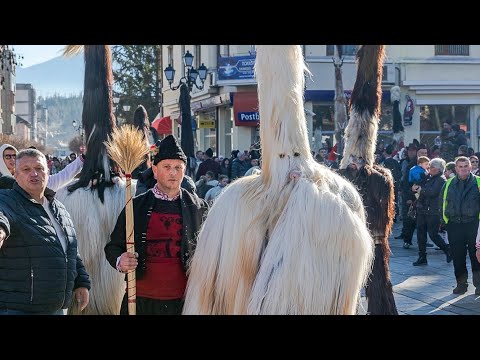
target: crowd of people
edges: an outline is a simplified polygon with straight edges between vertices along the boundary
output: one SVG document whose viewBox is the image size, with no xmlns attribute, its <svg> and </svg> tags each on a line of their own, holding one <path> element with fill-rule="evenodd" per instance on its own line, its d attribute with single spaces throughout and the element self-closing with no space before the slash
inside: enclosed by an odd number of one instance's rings
<svg viewBox="0 0 480 360">
<path fill-rule="evenodd" d="M 403 224 L 402 233 L 395 239 L 403 239 L 405 249 L 410 249 L 415 228 L 417 232 L 419 258 L 412 265 L 417 266 L 428 265 L 426 247 L 435 246 L 427 241 L 428 235 L 437 248 L 445 253 L 447 263 L 453 261 L 457 285 L 452 292 L 459 294 L 466 293 L 468 285 L 467 280 L 466 255 L 470 257 L 476 294 L 480 294 L 480 242 L 476 243 L 480 209 L 480 181 L 476 176 L 479 172 L 478 166 L 480 154 L 462 143 L 458 144 L 456 158 L 451 153 L 453 141 L 439 143 L 429 148 L 415 140 L 407 146 L 396 150 L 394 144 L 377 147 L 376 161 L 391 171 L 395 186 L 395 221 L 402 220 Z M 65 294 L 65 301 L 52 307 L 48 303 L 52 299 L 40 298 L 44 289 L 39 288 L 39 303 L 32 302 L 32 289 L 19 288 L 16 296 L 2 291 L 0 282 L 0 305 L 4 303 L 3 313 L 59 313 L 66 305 L 70 296 L 74 296 L 86 306 L 88 299 L 89 278 L 82 268 L 82 260 L 67 254 L 76 254 L 74 229 L 69 227 L 68 216 L 50 195 L 50 191 L 58 189 L 73 179 L 81 169 L 83 157 L 72 153 L 63 160 L 44 155 L 34 149 L 18 150 L 11 145 L 5 144 L 0 147 L 2 153 L 0 187 L 13 189 L 0 194 L 4 197 L 0 206 L 0 246 L 4 244 L 6 237 L 12 243 L 23 238 L 27 232 L 34 234 L 41 230 L 49 233 L 41 236 L 56 238 L 71 264 L 63 268 L 67 275 L 70 266 L 77 266 L 77 277 L 82 276 L 82 281 L 71 279 L 69 274 L 62 278 Z M 232 151 L 231 157 L 215 156 L 211 148 L 196 153 L 196 168 L 193 178 L 187 177 L 181 150 L 178 146 L 174 155 L 166 155 L 154 157 L 151 167 L 139 173 L 136 202 L 140 203 L 147 192 L 152 196 L 148 204 L 157 198 L 162 201 L 153 207 L 161 214 L 167 213 L 174 217 L 181 213 L 178 206 L 184 206 L 185 198 L 194 203 L 205 213 L 230 182 L 247 175 L 261 172 L 260 151 Z M 181 251 L 186 246 L 177 241 L 177 248 L 168 248 L 167 244 L 138 247 L 143 250 L 137 258 L 133 258 L 123 249 L 122 234 L 125 219 L 121 215 L 106 251 L 107 258 L 114 267 L 122 272 L 134 269 L 140 262 L 144 267 L 161 253 L 168 254 Z M 157 292 L 162 300 L 165 294 L 175 299 L 151 303 L 145 300 L 140 300 L 138 309 L 145 309 L 145 313 L 181 313 L 181 296 L 184 286 L 174 289 L 175 285 L 168 284 Z M 317 161 L 337 171 L 340 159 L 335 149 L 324 147 L 316 154 L 312 154 Z M 166 193 L 165 175 L 162 167 L 167 159 L 178 160 L 167 169 L 179 165 L 184 170 L 175 172 L 178 183 L 170 194 Z M 32 228 L 19 225 L 32 219 L 19 219 L 35 210 L 40 217 L 43 209 L 47 215 Z M 140 298 L 144 291 L 147 299 L 158 290 L 150 289 L 156 270 L 152 270 L 152 276 L 140 281 Z M 166 235 L 149 233 L 153 229 L 148 221 L 142 226 L 138 226 L 137 241 L 142 244 L 141 236 L 146 234 L 146 238 Z M 43 266 L 52 266 L 47 262 L 37 269 L 32 266 L 31 276 L 40 283 L 51 279 L 43 273 Z M 0 262 L 8 265 L 8 258 L 12 252 L 9 247 L 3 246 Z M 179 198 L 181 188 L 185 189 L 180 203 L 172 207 L 166 202 Z M 164 217 L 148 215 L 160 224 Z M 185 276 L 185 267 L 173 281 Z M 199 228 L 202 219 L 199 215 L 194 228 Z M 125 297 L 121 313 L 127 313 Z M 30 292 L 30 305 L 23 303 L 27 297 Z M 137 275 L 142 280 L 143 273 L 139 270 Z M 154 269 L 158 267 L 174 265 L 152 265 Z M 66 294 L 75 289 L 76 295 Z M 5 304 L 16 304 L 11 309 Z M 13 212 L 13 199 L 17 208 Z M 461 134 L 456 138 L 463 142 Z M 70 285 L 65 285 L 64 281 L 71 281 Z M 48 218 L 53 226 L 48 227 Z M 24 243 L 26 252 L 29 245 Z M 21 212 L 18 207 L 25 206 Z M 163 141 L 157 141 L 159 147 Z M 186 257 L 179 264 L 184 264 Z"/>
<path fill-rule="evenodd" d="M 152 159 L 152 166 L 138 174 L 137 192 L 135 212 L 139 219 L 148 219 L 137 226 L 135 238 L 139 249 L 135 257 L 125 251 L 124 232 L 124 214 L 120 216 L 110 241 L 105 250 L 108 261 L 121 273 L 136 269 L 139 280 L 139 311 L 145 313 L 180 314 L 182 306 L 182 297 L 186 282 L 186 263 L 193 235 L 181 236 L 181 230 L 186 220 L 194 232 L 198 231 L 203 217 L 207 210 L 233 180 L 261 171 L 260 151 L 256 150 L 232 151 L 231 157 L 215 156 L 211 148 L 196 153 L 196 168 L 192 178 L 185 175 L 186 158 L 176 141 L 168 146 L 174 150 L 161 151 L 163 141 L 157 141 L 159 152 Z M 9 279 L 0 281 L 0 313 L 55 314 L 62 313 L 72 295 L 85 307 L 88 302 L 89 277 L 76 250 L 75 232 L 66 212 L 50 192 L 62 187 L 74 178 L 81 169 L 84 155 L 71 154 L 63 160 L 45 155 L 34 149 L 17 150 L 13 145 L 5 144 L 0 147 L 2 155 L 0 163 L 0 187 L 11 189 L 1 191 L 0 214 L 0 267 L 10 268 L 9 258 L 16 252 L 6 244 L 18 242 L 28 255 L 36 236 L 49 237 L 52 243 L 57 245 L 56 250 L 39 250 L 47 260 L 34 265 L 30 254 L 30 275 L 18 273 L 18 277 L 32 277 L 30 286 L 21 285 L 14 293 L 2 290 L 9 286 Z M 428 265 L 426 247 L 435 246 L 427 241 L 427 235 L 445 255 L 447 263 L 453 262 L 457 285 L 453 291 L 456 295 L 465 293 L 468 287 L 466 261 L 467 253 L 470 258 L 476 295 L 480 294 L 480 243 L 477 239 L 480 209 L 480 182 L 478 166 L 480 155 L 465 144 L 466 138 L 458 131 L 452 136 L 446 137 L 446 131 L 442 132 L 441 140 L 429 148 L 415 140 L 407 146 L 400 148 L 395 144 L 379 145 L 376 152 L 376 162 L 390 170 L 395 184 L 395 221 L 401 220 L 403 224 L 402 233 L 395 239 L 402 239 L 405 249 L 410 249 L 415 228 L 417 232 L 419 258 L 412 265 L 417 266 Z M 315 160 L 337 171 L 340 160 L 335 148 L 322 147 L 314 156 Z M 168 268 L 174 274 L 159 288 L 153 285 L 156 274 Z M 52 280 L 46 269 L 56 266 L 66 273 Z M 56 291 L 61 288 L 63 302 L 45 296 L 45 291 Z M 159 241 L 149 242 L 150 238 L 165 237 L 179 238 L 172 244 Z M 194 203 L 196 211 L 182 220 L 183 208 L 190 208 Z M 67 260 L 65 265 L 52 265 L 59 262 L 58 256 Z M 127 314 L 126 296 L 120 313 Z M 154 230 L 151 220 L 158 223 L 161 230 Z M 169 184 L 173 170 L 176 184 Z M 166 222 L 180 224 L 173 228 L 168 227 Z M 76 278 L 72 278 L 72 267 L 76 269 Z M 24 242 L 27 237 L 32 239 L 32 245 Z M 35 219 L 35 225 L 24 226 Z M 183 254 L 172 258 L 171 253 Z M 51 285 L 42 287 L 47 280 Z M 456 157 L 451 151 L 456 148 Z M 165 258 L 171 259 L 164 265 Z"/>
</svg>

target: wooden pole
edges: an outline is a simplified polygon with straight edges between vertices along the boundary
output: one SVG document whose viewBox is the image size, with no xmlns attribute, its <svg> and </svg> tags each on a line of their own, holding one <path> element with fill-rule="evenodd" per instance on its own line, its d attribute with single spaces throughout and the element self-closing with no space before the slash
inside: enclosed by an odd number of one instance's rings
<svg viewBox="0 0 480 360">
<path fill-rule="evenodd" d="M 126 215 L 126 247 L 128 253 L 135 254 L 134 237 L 134 227 L 133 206 L 131 188 L 131 174 L 126 174 L 126 209 L 125 207 Z M 135 270 L 127 272 L 127 289 L 128 309 L 129 315 L 136 315 L 136 283 Z"/>
</svg>

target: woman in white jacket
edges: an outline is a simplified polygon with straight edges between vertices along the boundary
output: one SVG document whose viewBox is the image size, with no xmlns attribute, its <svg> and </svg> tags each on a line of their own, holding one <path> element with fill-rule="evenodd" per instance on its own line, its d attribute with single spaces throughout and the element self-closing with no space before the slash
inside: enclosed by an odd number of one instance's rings
<svg viewBox="0 0 480 360">
<path fill-rule="evenodd" d="M 82 156 L 77 157 L 77 159 L 68 165 L 61 171 L 53 175 L 50 175 L 48 179 L 47 187 L 56 192 L 61 188 L 67 184 L 81 171 L 83 165 L 84 159 L 83 153 Z M 11 149 L 18 153 L 18 151 L 13 145 L 7 144 L 3 144 L 0 148 L 0 153 L 2 156 L 0 159 L 0 175 L 9 175 L 13 176 L 15 172 L 15 167 L 10 164 L 5 163 L 3 155 L 4 151 L 8 149 Z"/>
</svg>

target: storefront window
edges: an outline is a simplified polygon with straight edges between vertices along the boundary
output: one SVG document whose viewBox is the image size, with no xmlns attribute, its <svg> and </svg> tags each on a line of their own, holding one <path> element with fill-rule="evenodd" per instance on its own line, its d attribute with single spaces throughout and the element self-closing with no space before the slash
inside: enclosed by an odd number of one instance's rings
<svg viewBox="0 0 480 360">
<path fill-rule="evenodd" d="M 334 132 L 335 128 L 334 123 L 334 106 L 325 104 L 313 104 L 313 111 L 315 114 L 313 117 L 313 129 L 314 135 L 318 134 L 318 130 L 321 130 L 322 137 L 321 144 L 330 147 L 334 145 Z"/>
<path fill-rule="evenodd" d="M 433 147 L 435 138 L 440 134 L 444 123 L 457 124 L 464 130 L 468 140 L 470 137 L 470 105 L 426 105 L 420 107 L 420 142 L 427 145 L 429 147 Z"/>
<path fill-rule="evenodd" d="M 321 127 L 322 139 L 322 144 L 326 142 L 328 145 L 333 146 L 336 142 L 334 138 L 335 131 L 334 114 L 334 105 L 320 104 L 313 104 L 313 112 L 316 114 L 313 117 L 313 128 L 315 134 L 315 129 Z M 382 141 L 387 145 L 393 142 L 393 137 L 392 128 L 393 124 L 392 107 L 390 103 L 382 104 L 378 133 L 378 142 Z M 349 117 L 348 108 L 347 110 L 347 117 Z"/>
<path fill-rule="evenodd" d="M 217 150 L 216 137 L 216 129 L 214 128 L 204 128 L 203 131 L 203 137 L 204 151 L 209 148 L 213 149 L 214 154 L 218 156 Z M 216 112 L 217 111 L 213 110 L 212 111 L 206 112 L 200 115 L 203 120 L 211 120 L 215 122 L 215 124 L 217 124 L 216 117 Z"/>
<path fill-rule="evenodd" d="M 357 46 L 355 45 L 342 45 L 343 55 L 346 56 L 355 56 Z M 329 56 L 333 56 L 334 54 L 334 49 L 335 45 L 327 45 L 326 48 L 326 55 Z"/>
</svg>

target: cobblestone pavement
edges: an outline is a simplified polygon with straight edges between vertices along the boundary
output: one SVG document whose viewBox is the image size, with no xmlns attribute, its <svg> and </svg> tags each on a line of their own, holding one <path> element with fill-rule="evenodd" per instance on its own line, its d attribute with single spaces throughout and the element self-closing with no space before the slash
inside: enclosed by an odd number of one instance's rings
<svg viewBox="0 0 480 360">
<path fill-rule="evenodd" d="M 401 233 L 402 223 L 395 224 L 390 240 L 390 244 L 392 252 L 390 259 L 391 280 L 394 287 L 394 295 L 399 313 L 403 315 L 480 315 L 480 296 L 474 296 L 475 288 L 471 282 L 471 274 L 470 260 L 467 255 L 467 266 L 469 274 L 469 285 L 467 293 L 460 295 L 454 295 L 452 291 L 456 284 L 452 262 L 447 265 L 444 253 L 432 247 L 427 247 L 427 254 L 428 266 L 413 266 L 412 264 L 418 257 L 418 247 L 415 233 L 412 246 L 408 249 L 403 249 L 403 240 L 393 238 Z M 365 298 L 362 296 L 362 308 L 358 314 L 365 314 L 366 305 Z"/>
</svg>

